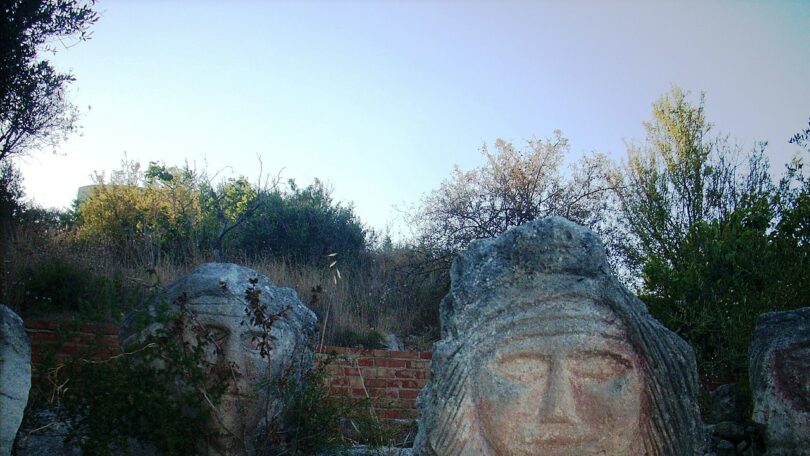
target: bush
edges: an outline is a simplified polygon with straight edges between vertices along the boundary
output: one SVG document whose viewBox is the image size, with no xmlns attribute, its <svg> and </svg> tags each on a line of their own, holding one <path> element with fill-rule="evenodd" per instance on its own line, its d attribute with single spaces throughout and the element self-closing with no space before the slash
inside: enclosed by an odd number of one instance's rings
<svg viewBox="0 0 810 456">
<path fill-rule="evenodd" d="M 63 406 L 59 409 L 63 420 L 73 424 L 65 442 L 80 446 L 86 455 L 105 455 L 128 454 L 132 437 L 142 444 L 152 445 L 166 456 L 196 454 L 201 442 L 217 434 L 211 405 L 218 404 L 226 389 L 229 372 L 212 370 L 206 362 L 206 353 L 211 350 L 212 339 L 202 332 L 197 333 L 194 343 L 182 343 L 183 325 L 192 324 L 188 315 L 183 313 L 173 318 L 166 317 L 165 310 L 159 318 L 165 324 L 139 344 L 129 347 L 127 352 L 98 362 L 93 349 L 72 359 L 63 372 L 71 387 L 57 391 Z M 62 385 L 65 381 L 55 381 L 54 385 Z"/>
<path fill-rule="evenodd" d="M 279 449 L 274 454 L 309 455 L 327 452 L 337 452 L 358 443 L 362 443 L 377 446 L 391 444 L 393 435 L 391 428 L 381 423 L 373 413 L 369 399 L 357 400 L 331 394 L 326 382 L 328 378 L 327 367 L 335 358 L 330 357 L 320 363 L 307 374 L 302 385 L 285 385 L 286 393 L 291 400 L 282 420 L 289 434 L 281 437 Z"/>
<path fill-rule="evenodd" d="M 226 248 L 230 255 L 243 255 L 252 259 L 272 257 L 285 259 L 298 264 L 321 265 L 326 255 L 337 253 L 344 265 L 354 264 L 365 251 L 369 242 L 367 230 L 363 227 L 351 205 L 347 206 L 334 202 L 330 191 L 318 180 L 303 189 L 290 180 L 290 192 L 266 191 L 258 197 L 264 202 L 244 224 L 234 231 L 226 243 Z"/>
<path fill-rule="evenodd" d="M 108 320 L 116 320 L 139 301 L 145 293 L 145 288 L 125 284 L 120 272 L 111 277 L 95 276 L 90 270 L 61 258 L 54 258 L 49 261 L 29 266 L 21 275 L 25 299 L 21 311 L 27 315 L 50 314 L 68 314 L 74 318 L 91 321 Z"/>
<path fill-rule="evenodd" d="M 366 332 L 358 332 L 350 329 L 347 329 L 340 331 L 334 336 L 334 344 L 339 346 L 348 347 L 358 347 L 368 349 L 378 349 L 385 348 L 385 336 L 373 329 Z"/>
</svg>

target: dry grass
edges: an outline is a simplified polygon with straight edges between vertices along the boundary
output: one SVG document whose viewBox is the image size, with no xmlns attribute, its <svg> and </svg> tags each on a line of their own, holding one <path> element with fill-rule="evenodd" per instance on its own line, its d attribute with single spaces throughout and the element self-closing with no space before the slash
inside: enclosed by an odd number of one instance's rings
<svg viewBox="0 0 810 456">
<path fill-rule="evenodd" d="M 327 344 L 344 345 L 357 336 L 366 337 L 373 331 L 384 335 L 392 332 L 401 338 L 406 337 L 413 348 L 426 349 L 438 333 L 438 305 L 442 292 L 442 277 L 435 275 L 419 275 L 412 272 L 413 256 L 407 251 L 394 249 L 383 252 L 372 252 L 352 267 L 344 266 L 339 259 L 335 268 L 329 268 L 330 258 L 324 258 L 324 266 L 298 265 L 279 259 L 248 260 L 244 258 L 228 258 L 229 261 L 251 268 L 269 277 L 274 284 L 294 289 L 304 303 L 311 307 L 318 316 Z M 6 259 L 0 298 L 18 311 L 29 314 L 31 297 L 25 295 L 25 276 L 58 259 L 94 277 L 121 278 L 127 286 L 145 288 L 169 284 L 186 275 L 200 264 L 212 260 L 209 255 L 197 254 L 190 260 L 180 263 L 156 254 L 149 244 L 132 246 L 124 256 L 100 245 L 78 241 L 72 233 L 29 226 L 17 232 L 13 246 Z M 120 304 L 127 300 L 122 298 L 119 303 L 112 303 L 104 318 L 117 321 L 125 310 Z M 58 317 L 71 317 L 70 312 L 48 310 Z"/>
</svg>

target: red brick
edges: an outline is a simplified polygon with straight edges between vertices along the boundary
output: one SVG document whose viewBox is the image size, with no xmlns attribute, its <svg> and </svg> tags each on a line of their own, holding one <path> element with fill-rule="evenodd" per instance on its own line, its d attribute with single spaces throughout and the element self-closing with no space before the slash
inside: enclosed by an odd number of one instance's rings
<svg viewBox="0 0 810 456">
<path fill-rule="evenodd" d="M 58 337 L 55 333 L 51 332 L 39 331 L 34 332 L 29 332 L 29 336 L 33 344 L 39 341 L 57 341 Z"/>
<path fill-rule="evenodd" d="M 420 360 L 416 361 L 410 361 L 412 360 L 406 361 L 406 363 L 407 368 L 412 369 L 426 370 L 429 366 L 429 362 L 427 361 Z"/>
<path fill-rule="evenodd" d="M 386 367 L 399 368 L 406 367 L 406 361 L 402 360 L 390 359 L 382 359 L 378 358 L 374 360 L 376 366 Z"/>
<path fill-rule="evenodd" d="M 374 364 L 374 359 L 372 358 L 361 358 L 357 360 L 357 365 L 360 366 L 373 366 Z"/>
<path fill-rule="evenodd" d="M 80 326 L 80 331 L 82 332 L 94 334 L 113 335 L 117 336 L 118 330 L 117 325 L 106 323 L 88 323 Z"/>
<path fill-rule="evenodd" d="M 335 386 L 348 386 L 349 382 L 347 378 L 343 377 L 339 377 L 337 378 L 333 377 L 332 379 L 331 377 L 330 385 Z"/>
<path fill-rule="evenodd" d="M 401 380 L 401 384 L 402 388 L 409 388 L 414 389 L 419 388 L 419 384 L 414 380 Z"/>
<path fill-rule="evenodd" d="M 399 396 L 400 398 L 409 399 L 414 399 L 418 396 L 419 392 L 419 390 L 410 390 L 404 389 L 399 391 Z"/>
<path fill-rule="evenodd" d="M 366 394 L 366 390 L 362 388 L 352 388 L 351 391 L 351 395 L 354 397 L 360 397 L 362 398 L 367 397 Z"/>
<path fill-rule="evenodd" d="M 395 377 L 400 378 L 416 378 L 416 373 L 419 371 L 409 370 L 397 370 L 395 373 Z"/>
<path fill-rule="evenodd" d="M 397 399 L 399 396 L 398 391 L 384 388 L 367 388 L 368 393 L 370 398 L 377 398 L 389 400 L 390 399 Z"/>
<path fill-rule="evenodd" d="M 431 360 L 432 358 L 432 352 L 420 352 L 420 358 L 422 359 Z"/>
<path fill-rule="evenodd" d="M 379 378 L 396 378 L 396 369 L 390 368 L 377 368 L 377 373 L 376 377 Z"/>
<path fill-rule="evenodd" d="M 418 412 L 415 410 L 381 410 L 377 412 L 378 418 L 384 420 L 407 419 L 413 419 L 418 416 Z"/>
<path fill-rule="evenodd" d="M 409 351 L 389 351 L 389 356 L 393 358 L 402 359 L 417 359 L 421 356 L 419 352 Z"/>
<path fill-rule="evenodd" d="M 349 388 L 336 387 L 332 387 L 331 389 L 330 387 L 330 393 L 335 396 L 339 396 L 348 397 L 350 396 L 350 393 Z"/>
<path fill-rule="evenodd" d="M 345 376 L 359 376 L 360 372 L 358 368 L 344 367 L 343 370 Z"/>
<path fill-rule="evenodd" d="M 57 322 L 49 320 L 29 320 L 24 323 L 25 328 L 36 329 L 47 329 L 52 330 L 57 327 Z"/>
<path fill-rule="evenodd" d="M 74 355 L 79 353 L 83 347 L 79 345 L 72 343 L 67 343 L 58 348 L 57 355 Z"/>
<path fill-rule="evenodd" d="M 367 387 L 379 388 L 383 388 L 387 387 L 387 381 L 383 379 L 379 379 L 373 378 L 371 379 L 367 379 L 366 378 L 365 383 Z"/>
<path fill-rule="evenodd" d="M 414 378 L 419 379 L 425 379 L 428 377 L 428 373 L 427 371 L 419 370 L 418 371 L 414 371 Z"/>
</svg>

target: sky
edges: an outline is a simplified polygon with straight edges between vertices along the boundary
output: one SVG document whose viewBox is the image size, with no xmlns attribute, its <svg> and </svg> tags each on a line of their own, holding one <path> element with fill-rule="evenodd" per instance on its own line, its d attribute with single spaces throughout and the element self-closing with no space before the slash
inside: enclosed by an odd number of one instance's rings
<svg viewBox="0 0 810 456">
<path fill-rule="evenodd" d="M 34 151 L 18 161 L 29 200 L 46 207 L 69 207 L 80 186 L 91 184 L 91 174 L 119 169 L 122 159 L 178 165 L 186 163 L 220 176 L 246 176 L 256 182 L 261 171 L 306 185 L 317 177 L 333 187 L 335 200 L 353 204 L 362 222 L 397 238 L 408 233 L 400 214 L 449 177 L 454 165 L 467 170 L 485 163 L 479 148 L 501 138 L 523 145 L 528 139 L 550 137 L 557 128 L 571 141 L 571 161 L 590 151 L 605 152 L 619 162 L 626 156 L 626 143 L 645 139 L 643 122 L 650 119 L 652 103 L 675 85 L 706 96 L 706 115 L 715 128 L 749 151 L 757 141 L 766 141 L 774 169 L 780 169 L 798 149 L 786 141 L 809 123 L 810 103 L 810 1 L 471 1 L 216 1 L 100 0 L 96 6 L 101 15 L 91 39 L 46 56 L 59 68 L 76 76 L 68 96 L 81 109 L 81 131 L 53 150 Z"/>
</svg>

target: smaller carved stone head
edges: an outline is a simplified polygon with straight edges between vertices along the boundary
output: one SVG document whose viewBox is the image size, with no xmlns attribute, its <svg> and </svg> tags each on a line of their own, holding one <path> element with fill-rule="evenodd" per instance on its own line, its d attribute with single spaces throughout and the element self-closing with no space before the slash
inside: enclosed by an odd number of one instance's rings
<svg viewBox="0 0 810 456">
<path fill-rule="evenodd" d="M 298 298 L 293 289 L 276 287 L 265 277 L 253 270 L 232 264 L 207 263 L 168 287 L 164 294 L 147 308 L 134 311 L 124 319 L 120 333 L 123 347 L 141 340 L 166 324 L 176 324 L 175 318 L 181 319 L 180 343 L 188 344 L 205 343 L 205 362 L 213 374 L 226 379 L 227 391 L 216 406 L 216 418 L 222 438 L 208 443 L 207 454 L 241 454 L 253 452 L 264 428 L 283 408 L 286 398 L 273 396 L 272 384 L 284 375 L 293 375 L 288 381 L 298 381 L 305 370 L 310 367 L 313 359 L 312 337 L 315 329 L 316 317 Z M 168 305 L 169 322 L 165 323 L 151 317 L 151 323 L 144 328 L 138 328 L 137 323 L 143 316 L 144 309 L 154 317 L 158 307 Z M 278 317 L 268 326 L 257 325 L 251 313 L 251 302 L 261 307 L 266 315 Z"/>
</svg>

